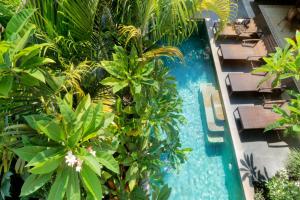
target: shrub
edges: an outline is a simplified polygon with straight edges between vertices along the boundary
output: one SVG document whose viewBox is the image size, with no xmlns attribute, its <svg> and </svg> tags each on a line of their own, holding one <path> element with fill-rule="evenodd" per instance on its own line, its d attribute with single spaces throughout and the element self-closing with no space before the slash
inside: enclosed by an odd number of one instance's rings
<svg viewBox="0 0 300 200">
<path fill-rule="evenodd" d="M 262 190 L 259 190 L 255 192 L 254 200 L 265 200 L 265 198 Z"/>
<path fill-rule="evenodd" d="M 285 172 L 284 173 L 280 173 L 275 176 L 268 181 L 266 185 L 269 191 L 268 196 L 270 199 L 271 200 L 291 200 L 300 199 L 300 189 L 295 183 L 295 182 L 289 180 Z"/>
<path fill-rule="evenodd" d="M 288 173 L 291 178 L 296 180 L 300 180 L 300 150 L 297 150 L 295 149 L 290 152 L 287 165 L 287 169 Z"/>
</svg>

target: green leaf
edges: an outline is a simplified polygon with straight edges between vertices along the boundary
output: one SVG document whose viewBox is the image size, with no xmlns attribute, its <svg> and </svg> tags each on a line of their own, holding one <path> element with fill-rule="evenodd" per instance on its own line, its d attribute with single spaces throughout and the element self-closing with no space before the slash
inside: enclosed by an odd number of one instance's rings
<svg viewBox="0 0 300 200">
<path fill-rule="evenodd" d="M 267 132 L 274 129 L 279 128 L 282 126 L 280 122 L 276 122 L 274 123 L 269 125 L 265 128 L 264 132 Z"/>
<path fill-rule="evenodd" d="M 35 10 L 33 9 L 23 9 L 23 10 L 18 13 L 19 14 L 14 15 L 8 23 L 6 27 L 6 29 L 5 33 L 6 39 L 13 39 L 12 36 L 15 35 L 19 34 L 25 29 L 26 29 L 31 17 L 34 15 Z"/>
<path fill-rule="evenodd" d="M 82 171 L 81 169 L 80 175 L 83 182 L 85 186 L 88 191 L 93 197 L 96 200 L 102 200 L 102 188 L 101 183 L 98 178 L 97 176 L 87 165 L 83 164 Z"/>
<path fill-rule="evenodd" d="M 65 169 L 61 170 L 57 173 L 55 181 L 50 190 L 50 192 L 48 196 L 47 200 L 63 200 L 67 188 L 69 177 L 69 175 L 68 170 L 72 170 L 72 169 L 68 167 L 69 168 L 63 168 Z"/>
<path fill-rule="evenodd" d="M 62 155 L 58 157 L 52 157 L 36 165 L 34 166 L 36 167 L 31 168 L 29 171 L 34 174 L 45 174 L 49 173 L 53 171 L 62 163 L 64 159 Z"/>
<path fill-rule="evenodd" d="M 98 162 L 95 157 L 91 156 L 84 156 L 83 159 L 84 160 L 86 165 L 91 169 L 93 170 L 93 172 L 97 174 L 97 175 L 101 177 L 101 166 Z"/>
<path fill-rule="evenodd" d="M 0 81 L 0 96 L 8 97 L 9 94 L 12 88 L 13 82 L 13 77 L 11 76 L 5 76 L 1 78 Z"/>
<path fill-rule="evenodd" d="M 168 200 L 170 196 L 171 192 L 171 188 L 170 188 L 166 185 L 164 185 L 160 190 L 158 196 L 156 200 Z"/>
<path fill-rule="evenodd" d="M 78 177 L 78 173 L 77 172 L 73 170 L 69 170 L 69 179 L 67 188 L 66 193 L 67 199 L 70 200 L 81 200 L 80 185 Z"/>
<path fill-rule="evenodd" d="M 63 142 L 65 139 L 65 134 L 63 129 L 60 125 L 58 121 L 55 119 L 52 120 L 52 121 L 46 124 L 42 121 L 38 121 L 37 124 L 37 126 L 38 130 L 42 132 L 46 135 L 51 139 L 57 142 Z"/>
<path fill-rule="evenodd" d="M 21 193 L 20 196 L 26 196 L 36 191 L 44 185 L 49 181 L 52 175 L 52 173 L 50 173 L 48 174 L 38 175 L 32 174 L 26 179 L 21 189 Z"/>
<path fill-rule="evenodd" d="M 300 125 L 294 125 L 293 127 L 292 125 L 292 130 L 297 133 L 300 133 Z"/>
<path fill-rule="evenodd" d="M 97 159 L 101 164 L 110 170 L 118 174 L 119 174 L 119 164 L 112 155 L 107 152 L 103 151 L 97 151 L 96 153 Z"/>
<path fill-rule="evenodd" d="M 25 72 L 32 77 L 44 83 L 45 83 L 45 78 L 43 73 L 39 70 L 25 70 L 27 71 L 23 71 Z"/>
<path fill-rule="evenodd" d="M 22 159 L 28 162 L 33 158 L 40 152 L 45 150 L 46 148 L 47 147 L 37 146 L 26 146 L 21 148 L 15 149 L 13 149 L 14 153 L 15 153 Z"/>
<path fill-rule="evenodd" d="M 116 93 L 122 89 L 128 86 L 128 82 L 127 81 L 123 81 L 115 78 L 109 77 L 101 81 L 101 84 L 109 86 L 112 86 L 113 88 L 113 93 Z"/>
<path fill-rule="evenodd" d="M 60 148 L 49 148 L 45 150 L 36 154 L 30 161 L 27 165 L 28 166 L 33 166 L 37 165 L 42 162 L 47 160 L 48 159 L 52 157 L 58 157 L 62 156 L 62 152 Z"/>
<path fill-rule="evenodd" d="M 299 67 L 300 65 L 300 57 L 299 55 L 295 61 L 296 66 Z"/>
<path fill-rule="evenodd" d="M 24 118 L 28 125 L 32 128 L 36 130 L 39 128 L 37 126 L 38 122 L 38 121 L 42 121 L 43 119 L 43 121 L 50 120 L 50 118 L 45 115 L 39 114 L 35 115 L 24 116 Z"/>
</svg>

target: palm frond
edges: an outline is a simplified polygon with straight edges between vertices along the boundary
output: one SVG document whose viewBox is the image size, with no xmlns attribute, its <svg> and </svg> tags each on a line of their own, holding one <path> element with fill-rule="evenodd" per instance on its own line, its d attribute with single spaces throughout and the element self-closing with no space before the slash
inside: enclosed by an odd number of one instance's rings
<svg viewBox="0 0 300 200">
<path fill-rule="evenodd" d="M 125 25 L 121 25 L 119 29 L 119 33 L 121 36 L 122 37 L 126 38 L 125 43 L 126 46 L 128 44 L 130 40 L 137 40 L 142 36 L 140 28 L 138 28 L 132 25 L 127 26 Z"/>
<path fill-rule="evenodd" d="M 143 61 L 147 61 L 147 62 L 156 58 L 165 56 L 168 57 L 176 57 L 182 60 L 183 60 L 184 57 L 182 53 L 178 48 L 170 46 L 165 46 L 167 47 L 162 47 L 150 50 L 144 53 L 142 59 Z"/>
<path fill-rule="evenodd" d="M 221 30 L 224 26 L 225 26 L 228 21 L 231 21 L 236 18 L 238 10 L 238 5 L 236 0 L 202 0 L 200 4 L 198 6 L 198 10 L 201 11 L 205 11 L 203 10 L 214 12 L 220 19 Z"/>
<path fill-rule="evenodd" d="M 85 75 L 88 74 L 95 65 L 89 61 L 84 61 L 75 66 L 73 63 L 66 65 L 67 68 L 64 73 L 65 73 L 66 78 L 65 80 L 64 89 L 67 91 L 73 91 L 81 97 L 85 95 L 85 94 L 81 86 L 81 83 Z"/>
</svg>

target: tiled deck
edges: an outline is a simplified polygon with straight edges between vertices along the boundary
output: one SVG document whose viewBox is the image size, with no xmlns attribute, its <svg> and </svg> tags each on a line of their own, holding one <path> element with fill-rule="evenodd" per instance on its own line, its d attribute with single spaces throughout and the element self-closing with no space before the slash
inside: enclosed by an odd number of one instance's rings
<svg viewBox="0 0 300 200">
<path fill-rule="evenodd" d="M 265 134 L 261 132 L 241 133 L 238 132 L 238 128 L 234 117 L 233 112 L 239 105 L 251 105 L 260 104 L 264 98 L 260 98 L 248 96 L 231 96 L 230 98 L 225 82 L 225 78 L 229 72 L 248 72 L 252 70 L 248 63 L 241 64 L 227 63 L 225 64 L 220 62 L 219 57 L 217 53 L 218 43 L 215 42 L 212 30 L 213 21 L 209 19 L 206 19 L 211 48 L 214 59 L 217 75 L 224 104 L 225 111 L 231 134 L 239 168 L 245 168 L 242 163 L 246 160 L 245 157 L 253 156 L 254 166 L 247 166 L 250 168 L 256 167 L 257 168 L 256 172 L 260 171 L 261 174 L 267 178 L 272 176 L 279 170 L 283 168 L 289 152 L 290 147 L 294 146 L 293 143 L 282 138 L 275 134 Z M 245 172 L 241 171 L 240 172 L 245 194 L 247 200 L 254 200 L 254 190 L 253 186 L 250 182 L 248 177 L 243 177 Z M 250 11 L 248 6 L 246 10 L 240 2 L 239 14 L 238 17 L 245 17 Z M 250 0 L 243 0 L 247 7 Z"/>
</svg>

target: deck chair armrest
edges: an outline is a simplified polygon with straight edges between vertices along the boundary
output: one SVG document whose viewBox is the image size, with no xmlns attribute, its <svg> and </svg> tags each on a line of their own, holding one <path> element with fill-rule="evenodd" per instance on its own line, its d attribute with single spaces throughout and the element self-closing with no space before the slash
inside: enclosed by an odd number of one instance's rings
<svg viewBox="0 0 300 200">
<path fill-rule="evenodd" d="M 257 42 L 261 41 L 261 39 L 243 39 L 242 42 Z"/>
<path fill-rule="evenodd" d="M 222 57 L 223 55 L 222 51 L 221 46 L 218 46 L 217 51 L 218 56 Z"/>
<path fill-rule="evenodd" d="M 246 60 L 251 61 L 258 61 L 263 57 L 261 56 L 248 56 Z"/>
<path fill-rule="evenodd" d="M 234 117 L 236 120 L 240 118 L 240 113 L 239 115 L 238 106 L 233 112 Z"/>
<path fill-rule="evenodd" d="M 262 40 L 260 39 L 246 39 L 242 40 L 242 41 L 241 45 L 244 46 L 251 47 L 255 47 L 258 42 Z"/>
<path fill-rule="evenodd" d="M 272 105 L 276 105 L 280 106 L 280 107 L 286 103 L 287 103 L 287 100 L 265 100 L 263 104 L 263 107 L 268 107 L 269 108 L 271 104 Z M 265 106 L 268 105 L 269 105 L 269 106 Z"/>
<path fill-rule="evenodd" d="M 228 86 L 232 85 L 231 84 L 229 77 L 229 74 L 227 74 L 225 78 L 225 84 Z"/>
</svg>

